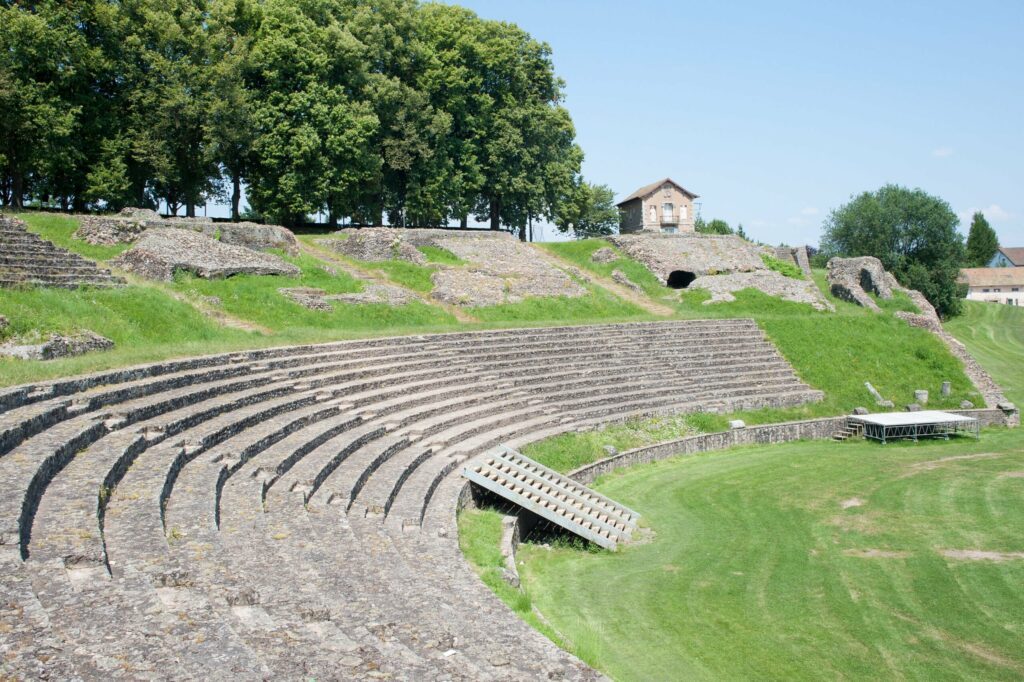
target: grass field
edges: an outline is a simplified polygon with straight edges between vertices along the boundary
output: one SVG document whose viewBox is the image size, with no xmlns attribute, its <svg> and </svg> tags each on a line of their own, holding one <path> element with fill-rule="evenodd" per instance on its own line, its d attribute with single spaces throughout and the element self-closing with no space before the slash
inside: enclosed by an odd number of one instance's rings
<svg viewBox="0 0 1024 682">
<path fill-rule="evenodd" d="M 984 432 L 982 440 L 881 446 L 864 442 L 811 442 L 736 449 L 637 467 L 602 481 L 597 489 L 642 513 L 656 538 L 615 553 L 525 545 L 519 556 L 527 596 L 581 658 L 620 680 L 686 679 L 1019 679 L 1024 673 L 1024 567 L 1024 440 L 1019 429 Z M 991 552 L 1005 560 L 957 558 L 960 550 Z"/>
</svg>

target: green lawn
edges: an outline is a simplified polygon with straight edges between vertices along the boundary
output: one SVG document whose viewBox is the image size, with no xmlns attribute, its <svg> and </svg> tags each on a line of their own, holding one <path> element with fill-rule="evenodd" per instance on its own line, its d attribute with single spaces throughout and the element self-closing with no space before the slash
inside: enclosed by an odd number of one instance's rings
<svg viewBox="0 0 1024 682">
<path fill-rule="evenodd" d="M 966 346 L 970 352 L 989 372 L 1004 389 L 1008 398 L 1019 406 L 1024 406 L 1024 309 L 1000 304 L 975 302 L 966 302 L 963 315 L 946 323 L 944 327 Z"/>
<path fill-rule="evenodd" d="M 526 595 L 580 657 L 619 680 L 704 679 L 1021 679 L 1024 667 L 1024 556 L 1001 561 L 948 558 L 946 549 L 1024 554 L 1024 431 L 989 430 L 980 441 L 960 440 L 882 446 L 861 440 L 842 444 L 824 441 L 741 448 L 640 466 L 612 475 L 597 485 L 599 491 L 641 512 L 655 539 L 614 553 L 559 546 L 549 549 L 528 545 L 519 553 Z"/>
</svg>

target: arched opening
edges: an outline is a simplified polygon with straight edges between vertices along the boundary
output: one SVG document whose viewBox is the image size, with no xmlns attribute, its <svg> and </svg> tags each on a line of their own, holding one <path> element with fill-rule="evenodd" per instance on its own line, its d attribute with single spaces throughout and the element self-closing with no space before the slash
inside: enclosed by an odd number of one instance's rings
<svg viewBox="0 0 1024 682">
<path fill-rule="evenodd" d="M 685 289 L 696 279 L 696 275 L 693 272 L 678 270 L 670 272 L 667 282 L 667 286 L 674 289 Z"/>
</svg>

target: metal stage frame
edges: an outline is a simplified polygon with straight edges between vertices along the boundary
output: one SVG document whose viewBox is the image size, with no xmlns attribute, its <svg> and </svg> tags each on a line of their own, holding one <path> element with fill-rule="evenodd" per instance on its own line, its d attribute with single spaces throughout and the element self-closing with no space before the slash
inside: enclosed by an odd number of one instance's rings
<svg viewBox="0 0 1024 682">
<path fill-rule="evenodd" d="M 976 418 L 940 411 L 921 411 L 917 412 L 897 412 L 868 415 L 852 415 L 848 417 L 848 422 L 862 425 L 864 437 L 884 443 L 890 440 L 910 438 L 917 442 L 919 438 L 943 438 L 948 441 L 950 436 L 961 432 L 973 435 L 976 439 L 980 439 L 980 423 Z"/>
</svg>

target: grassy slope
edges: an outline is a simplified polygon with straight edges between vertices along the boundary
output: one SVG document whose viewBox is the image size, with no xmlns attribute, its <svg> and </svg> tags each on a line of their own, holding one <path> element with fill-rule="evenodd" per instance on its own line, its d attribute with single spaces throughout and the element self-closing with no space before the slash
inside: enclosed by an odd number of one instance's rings
<svg viewBox="0 0 1024 682">
<path fill-rule="evenodd" d="M 1024 453 L 1020 431 L 986 431 L 981 442 L 960 440 L 881 447 L 873 443 L 810 442 L 741 448 L 633 468 L 598 484 L 600 491 L 640 511 L 656 533 L 654 541 L 615 553 L 524 547 L 522 573 L 532 601 L 584 659 L 620 679 L 819 679 L 823 678 L 1020 679 L 1024 672 L 1024 561 L 960 561 L 943 558 L 939 549 L 977 549 L 1005 552 L 1024 552 L 1024 508 L 1018 503 L 1024 493 Z M 874 549 L 897 554 L 883 557 L 857 556 Z M 862 499 L 863 505 L 843 509 L 843 500 Z"/>
<path fill-rule="evenodd" d="M 967 346 L 972 355 L 988 370 L 1004 389 L 1008 398 L 1019 406 L 1024 406 L 1024 309 L 1000 304 L 973 302 L 966 302 L 964 315 L 945 323 L 946 329 Z"/>
<path fill-rule="evenodd" d="M 42 333 L 66 329 L 69 323 L 101 333 L 112 328 L 119 350 L 51 364 L 0 360 L 0 385 L 187 353 L 214 352 L 242 347 L 465 328 L 441 308 L 418 303 L 402 307 L 337 305 L 331 314 L 306 310 L 278 293 L 278 287 L 313 286 L 332 292 L 358 291 L 360 284 L 344 274 L 330 275 L 316 258 L 306 255 L 292 260 L 302 268 L 301 278 L 240 277 L 213 282 L 182 276 L 168 289 L 190 301 L 216 295 L 224 312 L 270 331 L 266 337 L 224 328 L 197 315 L 190 305 L 167 299 L 168 286 L 141 283 L 122 291 L 97 294 L 86 292 L 58 293 L 69 300 L 59 307 L 41 302 L 51 295 L 30 291 L 0 291 L 0 310 L 14 321 L 16 332 L 32 328 Z M 828 392 L 825 403 L 784 413 L 790 418 L 836 413 L 869 401 L 862 382 L 868 380 L 897 402 L 908 402 L 915 388 L 929 388 L 937 396 L 940 381 L 951 379 L 955 392 L 946 402 L 950 407 L 965 398 L 979 402 L 956 363 L 934 338 L 887 315 L 874 314 L 840 302 L 838 315 L 814 312 L 808 306 L 784 302 L 753 291 L 739 292 L 735 303 L 704 305 L 705 292 L 669 292 L 641 264 L 624 257 L 606 266 L 592 263 L 589 256 L 607 242 L 589 240 L 544 246 L 569 262 L 607 276 L 615 267 L 624 271 L 656 300 L 670 302 L 683 318 L 750 316 L 756 318 L 805 381 Z M 481 327 L 565 324 L 652 319 L 648 314 L 598 287 L 588 285 L 591 293 L 581 298 L 531 299 L 518 303 L 469 310 Z M 441 249 L 424 248 L 427 266 L 398 262 L 365 265 L 381 269 L 390 280 L 418 291 L 427 291 L 435 264 L 462 265 L 454 255 Z M 71 238 L 77 221 L 59 216 L 26 214 L 29 225 L 49 239 L 96 259 L 110 258 L 125 247 L 92 247 Z M 780 414 L 762 413 L 753 420 L 776 419 Z M 135 335 L 117 331 L 117 326 L 139 330 Z M 910 303 L 883 303 L 889 310 Z"/>
</svg>

